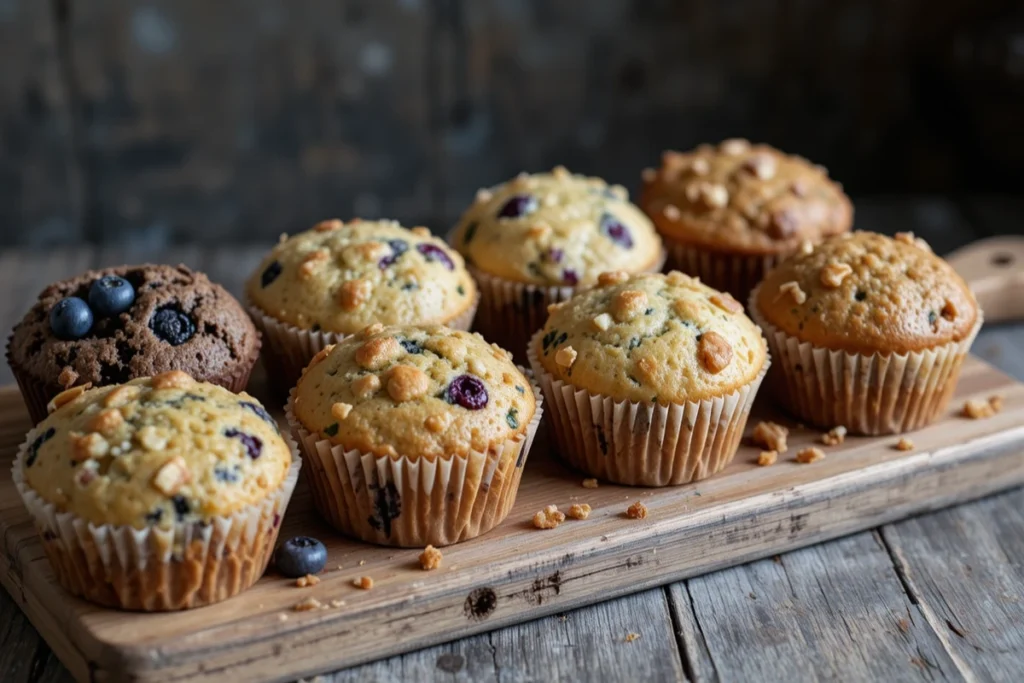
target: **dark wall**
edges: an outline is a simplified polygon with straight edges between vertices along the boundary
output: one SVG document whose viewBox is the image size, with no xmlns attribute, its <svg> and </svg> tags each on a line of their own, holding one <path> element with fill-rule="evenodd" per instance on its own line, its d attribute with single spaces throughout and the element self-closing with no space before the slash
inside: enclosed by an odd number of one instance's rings
<svg viewBox="0 0 1024 683">
<path fill-rule="evenodd" d="M 778 145 L 827 165 L 855 196 L 872 193 L 1022 191 L 1024 171 L 1024 13 L 1019 3 L 994 0 L 677 0 L 376 0 L 323 2 L 276 0 L 2 1 L 0 11 L 0 242 L 127 241 L 148 243 L 266 239 L 307 226 L 323 216 L 387 216 L 444 230 L 477 188 L 519 172 L 563 165 L 636 187 L 640 169 L 655 162 L 660 151 L 738 135 Z"/>
</svg>

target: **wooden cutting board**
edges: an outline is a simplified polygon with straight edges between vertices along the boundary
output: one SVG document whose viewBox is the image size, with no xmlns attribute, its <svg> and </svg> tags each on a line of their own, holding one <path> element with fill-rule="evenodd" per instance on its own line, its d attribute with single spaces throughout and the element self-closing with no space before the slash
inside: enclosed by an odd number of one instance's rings
<svg viewBox="0 0 1024 683">
<path fill-rule="evenodd" d="M 910 437 L 917 448 L 907 453 L 894 449 L 897 438 L 849 438 L 840 446 L 826 447 L 827 459 L 805 466 L 790 459 L 799 448 L 816 443 L 821 433 L 797 428 L 790 420 L 765 414 L 763 399 L 749 425 L 765 416 L 793 426 L 789 452 L 770 468 L 756 467 L 757 449 L 744 445 L 727 471 L 697 484 L 665 489 L 643 489 L 606 485 L 590 490 L 580 486 L 583 476 L 562 466 L 542 435 L 531 452 L 515 507 L 506 522 L 485 536 L 444 550 L 443 568 L 426 573 L 417 566 L 418 551 L 375 547 L 342 538 L 318 520 L 302 481 L 283 524 L 282 537 L 308 533 L 325 541 L 330 559 L 317 587 L 301 588 L 271 571 L 250 591 L 218 605 L 168 615 L 129 613 L 97 607 L 69 596 L 57 587 L 32 525 L 7 474 L 0 478 L 0 581 L 78 681 L 283 681 L 360 663 L 618 596 L 829 539 L 1024 483 L 1024 386 L 977 359 L 969 358 L 947 417 Z M 1005 296 L 1006 274 L 1020 280 L 1024 253 L 1020 243 L 992 242 L 956 256 L 973 270 L 988 320 L 1021 316 L 1024 297 Z M 6 473 L 30 423 L 16 388 L 0 388 L 0 470 Z M 574 502 L 591 504 L 593 511 L 587 521 L 568 520 L 555 530 L 533 529 L 532 514 L 551 503 L 564 510 Z M 965 398 L 1004 397 L 1004 411 L 986 420 L 970 420 L 957 415 Z M 638 499 L 650 510 L 646 520 L 628 519 L 624 510 Z M 326 607 L 299 613 L 292 606 L 312 596 Z M 351 582 L 362 575 L 374 578 L 373 590 L 357 590 Z"/>
</svg>

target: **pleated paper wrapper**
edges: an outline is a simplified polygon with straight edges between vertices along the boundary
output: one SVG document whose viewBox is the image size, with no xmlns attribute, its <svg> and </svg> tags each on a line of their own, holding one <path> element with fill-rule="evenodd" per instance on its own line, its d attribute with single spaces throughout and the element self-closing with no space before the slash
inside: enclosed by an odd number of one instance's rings
<svg viewBox="0 0 1024 683">
<path fill-rule="evenodd" d="M 782 394 L 787 409 L 800 419 L 823 429 L 844 426 L 851 434 L 870 435 L 896 434 L 918 429 L 938 419 L 946 410 L 955 390 L 961 367 L 982 324 L 981 310 L 976 325 L 964 339 L 919 352 L 866 355 L 828 349 L 798 340 L 765 320 L 756 306 L 758 288 L 750 294 L 748 312 L 764 332 L 777 365 L 768 381 Z"/>
<path fill-rule="evenodd" d="M 280 321 L 267 314 L 254 304 L 248 301 L 247 306 L 250 316 L 263 335 L 265 346 L 263 360 L 271 388 L 278 395 L 284 397 L 297 382 L 307 364 L 323 348 L 337 343 L 351 335 L 320 330 L 316 331 L 302 329 Z M 478 291 L 475 301 L 464 311 L 452 319 L 439 323 L 458 330 L 470 330 L 481 297 Z"/>
<path fill-rule="evenodd" d="M 203 523 L 177 523 L 169 529 L 154 527 L 139 529 L 129 526 L 95 525 L 69 512 L 60 512 L 31 489 L 24 478 L 22 470 L 27 446 L 37 434 L 34 429 L 19 450 L 12 469 L 12 478 L 34 523 L 58 583 L 70 593 L 96 603 L 121 609 L 147 611 L 167 611 L 198 607 L 227 599 L 247 589 L 261 577 L 273 553 L 281 522 L 297 481 L 302 462 L 290 437 L 284 436 L 292 450 L 293 461 L 281 486 L 262 501 L 227 516 L 214 517 Z"/>
<path fill-rule="evenodd" d="M 681 271 L 689 275 L 699 277 L 702 282 L 713 288 L 730 293 L 739 301 L 746 301 L 752 289 L 758 285 L 766 273 L 794 252 L 778 254 L 756 255 L 732 254 L 711 251 L 664 237 L 664 241 L 668 252 L 668 268 Z"/>
<path fill-rule="evenodd" d="M 504 520 L 514 503 L 525 463 L 541 420 L 543 397 L 535 384 L 531 383 L 536 397 L 536 410 L 525 431 L 488 453 L 473 451 L 469 455 L 434 459 L 380 456 L 355 450 L 347 450 L 305 429 L 294 415 L 292 395 L 286 407 L 286 416 L 307 462 L 306 478 L 309 483 L 315 507 L 328 522 L 345 535 L 380 545 L 405 547 L 444 546 L 470 539 L 488 531 Z"/>
<path fill-rule="evenodd" d="M 475 319 L 476 329 L 486 339 L 513 353 L 516 363 L 527 363 L 527 346 L 532 335 L 546 324 L 549 305 L 569 300 L 581 288 L 572 286 L 545 286 L 512 281 L 488 274 L 473 266 L 466 265 L 478 285 L 481 295 L 481 304 Z M 667 256 L 663 250 L 654 267 L 643 272 L 660 272 Z"/>
<path fill-rule="evenodd" d="M 619 484 L 656 487 L 684 484 L 706 478 L 724 469 L 732 460 L 739 446 L 754 399 L 771 361 L 766 357 L 764 366 L 753 380 L 736 391 L 714 399 L 670 405 L 632 402 L 590 392 L 554 377 L 539 362 L 538 352 L 542 331 L 537 331 L 530 344 L 530 363 L 547 401 L 549 417 L 562 457 L 572 466 L 591 476 Z"/>
</svg>

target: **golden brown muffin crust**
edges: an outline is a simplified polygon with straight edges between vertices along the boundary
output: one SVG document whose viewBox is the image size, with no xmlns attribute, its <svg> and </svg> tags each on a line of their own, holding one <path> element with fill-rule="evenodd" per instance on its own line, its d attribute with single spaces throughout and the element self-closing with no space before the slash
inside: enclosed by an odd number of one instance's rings
<svg viewBox="0 0 1024 683">
<path fill-rule="evenodd" d="M 718 146 L 703 145 L 687 153 L 670 151 L 663 154 L 661 168 L 644 170 L 640 204 L 662 234 L 674 240 L 718 251 L 747 254 L 777 254 L 796 251 L 804 241 L 816 243 L 829 236 L 849 231 L 852 221 L 852 205 L 837 183 L 829 179 L 825 170 L 800 157 L 785 154 L 767 145 L 753 145 L 742 139 L 726 140 Z"/>
<path fill-rule="evenodd" d="M 757 292 L 755 305 L 765 320 L 798 339 L 826 348 L 864 354 L 918 351 L 961 340 L 968 336 L 978 319 L 979 312 L 973 293 L 950 265 L 935 255 L 921 242 L 906 234 L 893 238 L 870 232 L 857 232 L 827 240 L 808 254 L 796 255 L 768 273 Z"/>
</svg>

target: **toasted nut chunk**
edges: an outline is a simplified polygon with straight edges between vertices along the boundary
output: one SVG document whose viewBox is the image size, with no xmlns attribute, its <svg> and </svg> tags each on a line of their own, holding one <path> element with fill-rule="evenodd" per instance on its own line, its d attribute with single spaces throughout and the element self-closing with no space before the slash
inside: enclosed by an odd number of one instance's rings
<svg viewBox="0 0 1024 683">
<path fill-rule="evenodd" d="M 756 463 L 760 466 L 769 466 L 775 464 L 778 456 L 778 452 L 773 450 L 760 451 Z"/>
<path fill-rule="evenodd" d="M 571 345 L 561 348 L 556 352 L 555 359 L 556 364 L 563 367 L 570 368 L 574 363 L 578 355 L 575 349 Z"/>
<path fill-rule="evenodd" d="M 713 374 L 719 373 L 729 365 L 733 356 L 733 349 L 723 336 L 713 331 L 709 331 L 702 335 L 698 345 L 698 354 L 701 362 L 705 369 Z"/>
<path fill-rule="evenodd" d="M 725 186 L 718 184 L 706 184 L 702 189 L 701 196 L 705 204 L 711 208 L 721 208 L 727 205 L 729 201 L 729 193 Z"/>
<path fill-rule="evenodd" d="M 320 609 L 323 605 L 314 597 L 310 596 L 292 606 L 293 611 L 301 612 L 304 611 L 310 611 Z M 280 615 L 284 617 L 288 615 Z"/>
<path fill-rule="evenodd" d="M 613 322 L 611 316 L 607 313 L 602 313 L 592 319 L 592 323 L 597 330 L 604 331 L 609 329 Z"/>
<path fill-rule="evenodd" d="M 543 510 L 536 513 L 533 518 L 533 524 L 536 529 L 551 529 L 556 528 L 559 524 L 565 520 L 565 514 L 559 511 L 555 505 L 548 505 Z"/>
<path fill-rule="evenodd" d="M 956 306 L 952 300 L 946 299 L 940 313 L 943 318 L 951 321 L 955 319 L 957 315 L 957 310 Z"/>
<path fill-rule="evenodd" d="M 643 314 L 647 307 L 648 300 L 646 292 L 638 290 L 624 290 L 615 295 L 611 302 L 611 312 L 616 321 L 625 322 Z"/>
<path fill-rule="evenodd" d="M 640 638 L 640 634 L 635 633 L 630 631 L 625 637 L 625 642 L 630 643 Z"/>
<path fill-rule="evenodd" d="M 397 365 L 388 372 L 387 389 L 389 396 L 397 402 L 403 402 L 413 400 L 426 394 L 430 386 L 429 377 L 420 369 L 411 365 Z"/>
<path fill-rule="evenodd" d="M 90 419 L 86 426 L 87 431 L 98 432 L 106 436 L 113 434 L 116 430 L 124 424 L 124 419 L 119 409 L 113 408 L 106 408 L 98 413 Z"/>
<path fill-rule="evenodd" d="M 104 407 L 119 407 L 128 403 L 141 393 L 141 388 L 134 385 L 123 385 L 114 389 L 104 398 L 103 403 Z"/>
<path fill-rule="evenodd" d="M 144 448 L 149 451 L 154 452 L 164 450 L 168 443 L 168 436 L 164 431 L 153 425 L 145 425 L 136 432 L 135 437 L 136 441 Z"/>
<path fill-rule="evenodd" d="M 671 270 L 666 275 L 666 282 L 673 286 L 684 286 L 699 282 L 699 278 L 688 275 L 676 270 Z"/>
<path fill-rule="evenodd" d="M 372 292 L 372 283 L 364 279 L 357 279 L 344 282 L 339 288 L 337 296 L 337 300 L 343 311 L 354 311 L 365 303 L 369 298 Z"/>
<path fill-rule="evenodd" d="M 585 503 L 583 504 L 572 504 L 569 509 L 568 516 L 574 519 L 581 520 L 587 519 L 592 510 L 591 506 Z"/>
<path fill-rule="evenodd" d="M 700 176 L 707 175 L 710 171 L 710 164 L 706 158 L 698 157 L 691 162 L 689 169 L 693 174 Z"/>
<path fill-rule="evenodd" d="M 648 509 L 644 503 L 639 500 L 628 507 L 626 513 L 629 518 L 634 519 L 643 519 L 647 517 L 648 513 Z"/>
<path fill-rule="evenodd" d="M 646 356 L 642 356 L 635 361 L 638 373 L 645 382 L 652 382 L 656 379 L 658 368 L 658 364 L 656 359 Z"/>
<path fill-rule="evenodd" d="M 69 366 L 65 366 L 58 376 L 58 384 L 65 389 L 71 386 L 79 378 L 79 374 L 74 369 Z"/>
<path fill-rule="evenodd" d="M 782 284 L 779 289 L 779 296 L 789 295 L 796 304 L 803 304 L 807 299 L 807 295 L 801 288 L 798 282 L 794 281 L 789 281 Z"/>
<path fill-rule="evenodd" d="M 48 403 L 47 408 L 48 413 L 51 413 L 82 395 L 91 387 L 91 382 L 86 384 L 68 389 L 59 393 Z"/>
<path fill-rule="evenodd" d="M 94 431 L 84 435 L 78 434 L 74 434 L 70 437 L 73 458 L 77 461 L 83 461 L 95 458 L 100 458 L 107 454 L 109 447 L 109 443 L 104 437 Z"/>
<path fill-rule="evenodd" d="M 403 349 L 397 339 L 393 337 L 376 337 L 365 342 L 355 353 L 355 360 L 361 367 L 372 370 L 378 370 L 386 366 L 400 355 Z"/>
<path fill-rule="evenodd" d="M 910 245 L 915 245 L 915 237 L 914 232 L 899 232 L 895 233 L 894 237 L 895 241 Z"/>
<path fill-rule="evenodd" d="M 319 232 L 324 232 L 336 230 L 342 228 L 344 224 L 340 219 L 335 218 L 321 221 L 316 224 L 313 228 L 314 231 Z"/>
<path fill-rule="evenodd" d="M 752 172 L 758 179 L 766 181 L 771 179 L 775 176 L 777 169 L 777 164 L 775 158 L 767 154 L 757 154 L 745 160 L 744 167 Z"/>
<path fill-rule="evenodd" d="M 582 487 L 590 489 L 594 489 L 598 488 L 599 484 L 597 478 L 587 478 L 582 481 Z"/>
<path fill-rule="evenodd" d="M 770 236 L 779 239 L 785 239 L 797 233 L 800 227 L 800 216 L 794 209 L 781 209 L 771 214 L 768 225 L 768 232 Z"/>
<path fill-rule="evenodd" d="M 354 586 L 363 590 L 370 590 L 373 588 L 374 584 L 372 577 L 367 576 L 363 576 L 353 580 L 353 584 Z"/>
<path fill-rule="evenodd" d="M 895 445 L 895 448 L 900 451 L 912 451 L 915 447 L 913 441 L 905 437 L 901 437 Z"/>
<path fill-rule="evenodd" d="M 481 188 L 476 192 L 475 199 L 476 203 L 484 203 L 489 202 L 493 195 L 491 191 L 487 189 Z"/>
<path fill-rule="evenodd" d="M 752 435 L 752 439 L 755 444 L 769 450 L 773 450 L 779 453 L 784 453 L 788 448 L 787 439 L 789 431 L 788 429 L 774 422 L 762 421 L 756 425 Z"/>
<path fill-rule="evenodd" d="M 441 413 L 428 416 L 424 422 L 424 426 L 432 433 L 440 433 L 446 430 L 450 423 L 450 416 L 446 413 Z"/>
<path fill-rule="evenodd" d="M 420 555 L 419 558 L 420 565 L 423 570 L 427 571 L 439 568 L 442 562 L 443 556 L 440 550 L 429 544 Z"/>
<path fill-rule="evenodd" d="M 352 381 L 352 389 L 355 395 L 360 398 L 367 398 L 377 392 L 381 386 L 380 378 L 374 374 L 367 374 Z"/>
<path fill-rule="evenodd" d="M 410 232 L 415 235 L 419 237 L 431 237 L 431 231 L 427 227 L 423 226 L 416 226 L 411 228 Z"/>
<path fill-rule="evenodd" d="M 1001 411 L 1003 403 L 1002 396 L 992 396 L 988 400 L 978 399 L 969 399 L 964 404 L 962 414 L 966 417 L 973 419 L 981 419 L 991 417 Z"/>
<path fill-rule="evenodd" d="M 330 261 L 330 252 L 326 249 L 318 249 L 305 256 L 298 269 L 298 274 L 301 279 L 310 279 L 321 264 Z"/>
<path fill-rule="evenodd" d="M 384 330 L 384 326 L 382 323 L 376 322 L 362 329 L 357 335 L 358 338 L 363 339 L 367 339 L 378 334 Z"/>
<path fill-rule="evenodd" d="M 680 219 L 682 214 L 679 208 L 672 204 L 667 204 L 662 208 L 662 213 L 665 218 L 672 221 L 676 221 Z"/>
<path fill-rule="evenodd" d="M 843 426 L 840 425 L 835 427 L 821 436 L 821 441 L 824 445 L 833 446 L 838 445 L 843 443 L 847 434 L 847 429 Z"/>
<path fill-rule="evenodd" d="M 563 301 L 559 302 L 548 304 L 546 309 L 549 315 L 553 314 L 565 306 L 567 302 Z"/>
<path fill-rule="evenodd" d="M 684 320 L 693 320 L 700 316 L 702 311 L 700 306 L 694 301 L 690 299 L 676 299 L 672 304 L 672 308 L 677 315 Z"/>
<path fill-rule="evenodd" d="M 184 372 L 179 370 L 171 370 L 157 375 L 152 378 L 151 383 L 152 388 L 158 390 L 174 388 L 182 389 L 186 389 L 195 384 L 195 380 L 191 376 Z"/>
<path fill-rule="evenodd" d="M 191 480 L 191 475 L 186 462 L 181 456 L 176 456 L 164 464 L 155 474 L 152 483 L 156 489 L 165 495 L 170 496 L 175 494 L 186 484 Z"/>
<path fill-rule="evenodd" d="M 743 305 L 738 302 L 731 294 L 725 293 L 715 293 L 708 299 L 715 305 L 730 313 L 738 313 L 743 311 Z"/>
<path fill-rule="evenodd" d="M 352 404 L 341 402 L 334 402 L 331 407 L 331 413 L 334 418 L 339 421 L 345 420 L 351 412 L 353 408 Z"/>
<path fill-rule="evenodd" d="M 839 287 L 844 279 L 853 272 L 852 267 L 847 263 L 830 262 L 823 267 L 820 274 L 820 280 L 823 286 L 834 289 Z"/>
<path fill-rule="evenodd" d="M 437 340 L 433 345 L 434 349 L 438 354 L 447 358 L 455 365 L 461 364 L 465 359 L 467 348 L 464 341 L 456 337 L 444 337 Z"/>
<path fill-rule="evenodd" d="M 750 149 L 750 144 L 748 140 L 741 138 L 733 138 L 722 141 L 719 148 L 722 153 L 732 156 L 737 156 L 745 153 Z"/>
<path fill-rule="evenodd" d="M 803 240 L 800 245 L 799 250 L 801 254 L 806 255 L 813 253 L 814 249 L 814 244 L 809 240 Z"/>
<path fill-rule="evenodd" d="M 827 456 L 820 448 L 814 447 L 808 447 L 797 452 L 796 457 L 796 462 L 803 464 L 809 464 L 823 459 Z"/>
<path fill-rule="evenodd" d="M 630 275 L 624 271 L 607 271 L 599 274 L 598 279 L 598 284 L 601 286 L 609 286 L 619 284 L 628 280 Z"/>
<path fill-rule="evenodd" d="M 321 581 L 317 576 L 310 574 L 304 575 L 306 576 L 298 577 L 295 581 L 295 585 L 298 587 L 311 587 L 316 585 Z"/>
<path fill-rule="evenodd" d="M 97 461 L 91 459 L 84 462 L 75 473 L 74 478 L 75 485 L 80 488 L 86 488 L 98 475 L 98 471 L 99 465 Z M 65 502 L 67 501 L 66 495 L 61 489 L 57 489 L 60 499 Z"/>
</svg>

